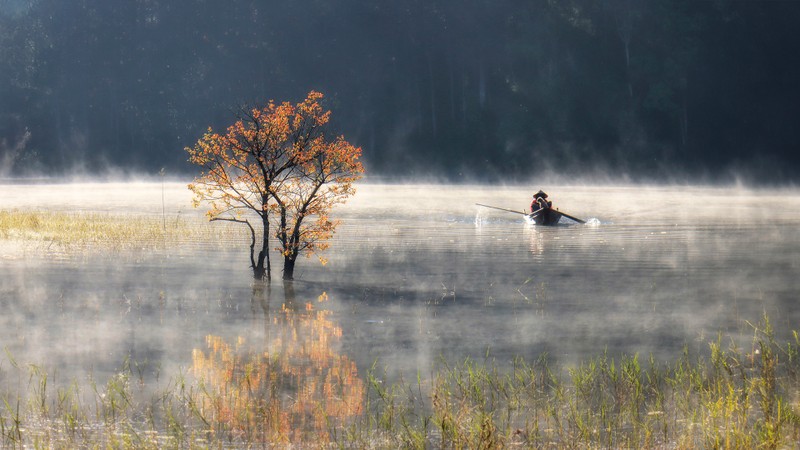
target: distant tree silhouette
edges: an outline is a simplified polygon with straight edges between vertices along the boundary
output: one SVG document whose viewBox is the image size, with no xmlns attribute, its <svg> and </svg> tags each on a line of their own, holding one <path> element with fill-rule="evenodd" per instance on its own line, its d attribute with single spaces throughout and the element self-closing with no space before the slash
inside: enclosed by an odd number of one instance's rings
<svg viewBox="0 0 800 450">
<path fill-rule="evenodd" d="M 250 98 L 292 98 L 308 86 L 319 86 L 336 105 L 335 127 L 355 145 L 368 145 L 370 171 L 386 176 L 434 175 L 462 181 L 464 174 L 491 180 L 531 177 L 536 170 L 570 172 L 602 166 L 635 175 L 673 174 L 677 170 L 725 174 L 732 167 L 755 167 L 757 162 L 775 160 L 769 179 L 782 170 L 795 177 L 800 173 L 800 134 L 794 120 L 800 113 L 800 65 L 799 2 L 663 0 L 475 0 L 467 2 L 444 0 L 259 2 L 248 0 L 205 1 L 200 9 L 194 0 L 137 0 L 126 2 L 99 0 L 22 0 L 0 2 L 0 140 L 0 157 L 10 174 L 62 174 L 74 169 L 92 173 L 109 167 L 154 173 L 164 166 L 173 174 L 193 170 L 174 149 L 191 145 L 210 124 L 218 130 L 231 122 L 223 111 Z M 27 129 L 31 133 L 21 156 L 14 149 Z"/>
</svg>

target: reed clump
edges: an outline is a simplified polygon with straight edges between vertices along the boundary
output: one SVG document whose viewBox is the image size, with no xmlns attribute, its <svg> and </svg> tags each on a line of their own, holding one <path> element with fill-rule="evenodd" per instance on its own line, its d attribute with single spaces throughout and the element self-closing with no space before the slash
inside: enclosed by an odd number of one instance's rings
<svg viewBox="0 0 800 450">
<path fill-rule="evenodd" d="M 673 362 L 660 362 L 649 356 L 601 354 L 570 367 L 555 367 L 545 355 L 534 361 L 515 359 L 505 368 L 490 359 L 466 359 L 454 365 L 442 359 L 431 375 L 393 381 L 375 365 L 366 372 L 363 391 L 356 377 L 349 381 L 341 375 L 353 367 L 327 364 L 317 375 L 305 363 L 294 369 L 290 357 L 284 361 L 256 353 L 238 351 L 219 340 L 210 340 L 208 348 L 187 374 L 179 373 L 157 390 L 145 389 L 148 368 L 127 360 L 118 372 L 104 380 L 56 385 L 46 371 L 38 367 L 21 365 L 8 354 L 0 363 L 0 447 L 69 448 L 249 448 L 253 447 L 332 448 L 671 448 L 797 448 L 800 437 L 799 336 L 795 331 L 787 342 L 779 343 L 767 317 L 754 326 L 753 342 L 744 350 L 718 336 L 703 352 L 686 350 Z"/>
<path fill-rule="evenodd" d="M 369 405 L 372 413 L 352 428 L 361 432 L 349 438 L 365 440 L 370 431 L 376 432 L 393 447 L 492 448 L 510 447 L 549 448 L 797 448 L 800 435 L 800 386 L 798 382 L 798 333 L 786 344 L 778 344 L 768 318 L 764 319 L 755 329 L 752 347 L 747 350 L 724 344 L 721 337 L 709 344 L 708 352 L 693 354 L 686 348 L 680 358 L 672 363 L 659 363 L 651 356 L 643 362 L 639 355 L 599 355 L 570 368 L 555 368 L 543 357 L 533 362 L 516 359 L 508 370 L 500 370 L 495 361 L 468 359 L 454 366 L 442 365 L 429 380 L 411 383 L 402 381 L 387 388 L 371 374 Z"/>
</svg>

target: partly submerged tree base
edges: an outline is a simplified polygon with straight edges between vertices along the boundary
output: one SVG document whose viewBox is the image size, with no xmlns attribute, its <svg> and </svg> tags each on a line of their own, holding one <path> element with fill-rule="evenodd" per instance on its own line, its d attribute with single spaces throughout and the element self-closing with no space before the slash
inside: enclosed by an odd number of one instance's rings
<svg viewBox="0 0 800 450">
<path fill-rule="evenodd" d="M 270 276 L 267 270 L 264 268 L 255 267 L 253 270 L 254 279 L 260 281 L 268 281 L 270 280 Z"/>
<path fill-rule="evenodd" d="M 254 277 L 257 280 L 269 280 L 271 276 L 270 260 L 268 254 L 264 249 L 259 254 L 257 261 L 257 263 L 253 265 Z M 266 241 L 265 246 L 266 248 Z M 252 260 L 252 253 L 251 258 Z"/>
<path fill-rule="evenodd" d="M 288 281 L 293 280 L 295 265 L 296 260 L 286 257 L 284 261 L 283 276 L 283 280 Z"/>
</svg>

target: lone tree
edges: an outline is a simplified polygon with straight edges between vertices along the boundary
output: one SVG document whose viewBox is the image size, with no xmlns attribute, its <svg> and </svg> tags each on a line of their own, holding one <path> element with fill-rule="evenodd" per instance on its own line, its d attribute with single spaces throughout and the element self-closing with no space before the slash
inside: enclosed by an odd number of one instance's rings
<svg viewBox="0 0 800 450">
<path fill-rule="evenodd" d="M 209 129 L 193 148 L 185 148 L 190 156 L 189 161 L 202 167 L 204 171 L 188 187 L 194 194 L 195 207 L 205 201 L 211 206 L 207 214 L 211 221 L 222 220 L 246 224 L 251 234 L 250 259 L 255 279 L 271 278 L 269 238 L 272 220 L 284 260 L 283 279 L 293 280 L 295 261 L 300 254 L 313 255 L 325 249 L 338 223 L 328 218 L 332 207 L 347 200 L 355 191 L 353 185 L 363 175 L 363 167 L 359 160 L 362 151 L 340 137 L 331 138 L 324 132 L 330 118 L 330 111 L 324 111 L 320 103 L 323 97 L 321 93 L 311 91 L 305 100 L 295 105 L 285 102 L 278 105 L 271 101 L 264 107 L 243 110 L 223 135 Z M 260 248 L 256 257 L 256 247 L 260 230 Z M 250 222 L 257 217 L 256 225 Z"/>
</svg>

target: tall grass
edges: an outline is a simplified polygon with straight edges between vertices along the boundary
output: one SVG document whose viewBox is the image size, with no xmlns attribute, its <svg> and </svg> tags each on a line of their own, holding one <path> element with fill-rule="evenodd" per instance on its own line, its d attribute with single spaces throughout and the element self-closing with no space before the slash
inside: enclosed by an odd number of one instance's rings
<svg viewBox="0 0 800 450">
<path fill-rule="evenodd" d="M 0 240 L 13 241 L 26 244 L 40 244 L 48 249 L 71 250 L 91 248 L 124 250 L 137 249 L 163 248 L 189 242 L 205 241 L 210 242 L 241 237 L 241 230 L 227 225 L 209 224 L 206 220 L 177 217 L 165 219 L 161 216 L 139 216 L 128 214 L 71 213 L 48 211 L 36 211 L 0 210 Z"/>
<path fill-rule="evenodd" d="M 709 344 L 708 351 L 694 354 L 686 348 L 681 357 L 671 363 L 660 363 L 651 356 L 643 362 L 639 355 L 599 355 L 570 368 L 551 367 L 545 356 L 534 362 L 514 360 L 509 370 L 500 370 L 494 360 L 476 361 L 469 358 L 452 367 L 443 363 L 428 381 L 402 382 L 387 387 L 370 372 L 370 416 L 353 428 L 377 434 L 393 446 L 459 448 L 529 447 L 536 448 L 800 448 L 800 386 L 798 382 L 798 333 L 791 341 L 780 345 L 767 317 L 754 328 L 754 341 L 748 351 L 724 343 L 721 337 Z"/>
<path fill-rule="evenodd" d="M 21 365 L 8 353 L 0 363 L 0 447 L 69 448 L 209 448 L 291 446 L 298 448 L 338 447 L 347 448 L 587 448 L 797 448 L 800 437 L 800 386 L 798 382 L 798 333 L 786 343 L 779 343 L 767 317 L 754 328 L 753 344 L 744 350 L 719 337 L 704 351 L 692 352 L 688 348 L 673 362 L 660 362 L 649 356 L 601 354 L 568 368 L 553 366 L 544 355 L 535 361 L 516 359 L 505 369 L 491 359 L 468 359 L 453 365 L 443 359 L 431 374 L 390 382 L 376 363 L 365 373 L 365 390 L 358 393 L 363 407 L 349 407 L 357 413 L 341 415 L 339 389 L 322 389 L 325 399 L 300 398 L 292 390 L 303 377 L 287 376 L 288 365 L 250 353 L 237 357 L 224 351 L 207 355 L 231 366 L 202 364 L 200 372 L 175 374 L 168 384 L 146 395 L 141 368 L 128 361 L 109 379 L 56 385 L 41 367 Z M 308 382 L 328 384 L 331 379 L 325 376 Z M 274 384 L 289 379 L 287 386 Z"/>
</svg>

